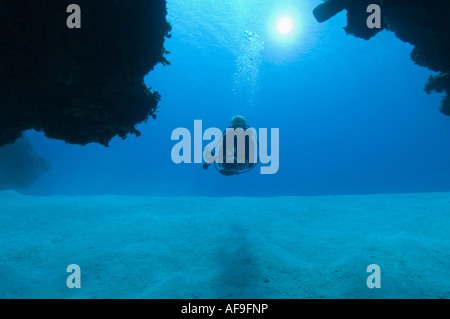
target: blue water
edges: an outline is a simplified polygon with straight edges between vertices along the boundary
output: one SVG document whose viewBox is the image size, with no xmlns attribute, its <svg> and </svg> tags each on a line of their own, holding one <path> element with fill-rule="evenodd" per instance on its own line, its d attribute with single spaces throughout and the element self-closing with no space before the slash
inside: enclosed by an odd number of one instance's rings
<svg viewBox="0 0 450 319">
<path fill-rule="evenodd" d="M 157 119 L 138 126 L 143 135 L 138 138 L 132 136 L 124 141 L 116 137 L 107 148 L 98 145 L 76 146 L 49 139 L 36 132 L 27 132 L 37 152 L 51 163 L 52 169 L 31 187 L 21 191 L 27 194 L 105 194 L 245 196 L 350 194 L 450 191 L 450 151 L 447 140 L 450 135 L 450 120 L 438 111 L 441 96 L 437 94 L 427 95 L 423 90 L 426 80 L 433 72 L 415 65 L 409 57 L 412 46 L 397 39 L 393 33 L 384 31 L 371 40 L 366 41 L 346 35 L 342 28 L 346 23 L 345 11 L 322 25 L 316 22 L 311 12 L 320 1 L 192 1 L 171 0 L 168 4 L 168 20 L 173 28 L 172 37 L 166 41 L 170 66 L 159 65 L 145 78 L 145 82 L 162 95 Z M 234 114 L 243 114 L 251 126 L 257 128 L 280 128 L 280 169 L 275 175 L 261 175 L 258 169 L 241 176 L 223 177 L 212 169 L 204 171 L 199 164 L 173 164 L 170 155 L 175 142 L 170 139 L 173 129 L 185 127 L 193 131 L 194 120 L 202 120 L 204 129 L 211 127 L 225 128 Z M 276 19 L 284 12 L 290 12 L 294 20 L 293 36 L 285 38 L 276 31 Z M 246 46 L 245 31 L 257 34 L 265 47 L 254 52 Z M 235 75 L 240 64 L 248 62 L 257 57 L 240 78 Z"/>
</svg>

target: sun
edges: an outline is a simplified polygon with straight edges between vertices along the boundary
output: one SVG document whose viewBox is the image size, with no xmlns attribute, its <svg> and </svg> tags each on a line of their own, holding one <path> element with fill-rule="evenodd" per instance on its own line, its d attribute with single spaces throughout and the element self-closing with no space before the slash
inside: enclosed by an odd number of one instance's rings
<svg viewBox="0 0 450 319">
<path fill-rule="evenodd" d="M 286 16 L 279 19 L 277 24 L 277 28 L 280 34 L 286 35 L 290 33 L 293 29 L 294 24 L 291 18 L 287 16 Z"/>
<path fill-rule="evenodd" d="M 281 6 L 283 7 L 274 8 L 267 20 L 267 34 L 270 35 L 271 41 L 267 41 L 268 47 L 272 44 L 279 49 L 282 49 L 284 53 L 291 47 L 295 47 L 301 44 L 301 38 L 304 34 L 305 28 L 305 18 L 300 8 L 293 6 Z"/>
</svg>

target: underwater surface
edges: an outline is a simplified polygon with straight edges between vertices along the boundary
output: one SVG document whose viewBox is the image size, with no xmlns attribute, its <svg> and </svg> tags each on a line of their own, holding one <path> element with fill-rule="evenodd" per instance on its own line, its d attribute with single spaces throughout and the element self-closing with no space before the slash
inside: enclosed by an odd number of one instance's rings
<svg viewBox="0 0 450 319">
<path fill-rule="evenodd" d="M 0 190 L 0 298 L 450 298 L 450 150 L 448 143 L 450 119 L 437 110 L 443 95 L 425 93 L 424 84 L 434 72 L 414 64 L 409 57 L 413 46 L 399 40 L 393 32 L 382 31 L 369 41 L 346 35 L 342 27 L 346 25 L 345 11 L 324 23 L 318 24 L 311 11 L 323 1 L 213 0 L 167 0 L 168 20 L 172 27 L 171 36 L 164 43 L 170 65 L 158 65 L 145 78 L 145 83 L 161 95 L 156 119 L 138 125 L 141 137 L 113 138 L 108 148 L 98 144 L 73 145 L 45 137 L 43 133 L 29 130 L 24 134 L 38 156 L 47 162 L 45 173 L 30 186 Z M 269 160 L 244 174 L 223 177 L 213 166 L 205 170 L 201 162 L 193 163 L 209 142 L 201 136 L 209 128 L 227 129 L 234 115 L 244 115 L 248 125 L 256 129 L 260 140 L 266 128 Z M 171 153 L 179 141 L 172 134 L 181 127 L 190 132 L 191 163 L 175 163 Z M 66 280 L 70 274 L 65 270 L 72 264 L 80 265 L 81 289 L 69 289 Z M 377 264 L 381 270 L 381 288 L 369 288 L 367 266 Z M 263 174 L 263 167 L 273 167 L 271 174 Z"/>
</svg>

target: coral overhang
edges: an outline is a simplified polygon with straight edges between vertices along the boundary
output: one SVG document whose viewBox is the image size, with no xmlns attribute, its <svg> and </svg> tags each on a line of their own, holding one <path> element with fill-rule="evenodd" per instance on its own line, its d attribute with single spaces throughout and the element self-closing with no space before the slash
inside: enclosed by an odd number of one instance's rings
<svg viewBox="0 0 450 319">
<path fill-rule="evenodd" d="M 329 0 L 315 8 L 313 13 L 319 22 L 324 22 L 343 10 L 347 10 L 347 25 L 344 29 L 349 34 L 368 40 L 383 29 L 393 31 L 397 37 L 403 41 L 415 45 L 411 55 L 412 60 L 417 64 L 440 73 L 430 77 L 425 88 L 427 93 L 434 91 L 446 94 L 443 98 L 440 108 L 441 112 L 450 116 L 450 101 L 448 97 L 450 90 L 450 2 L 441 0 Z M 367 27 L 367 7 L 371 4 L 377 4 L 381 7 L 382 29 L 371 29 Z"/>
<path fill-rule="evenodd" d="M 160 98 L 158 92 L 153 92 L 143 83 L 143 78 L 158 63 L 166 64 L 164 42 L 171 29 L 166 20 L 166 0 L 116 0 L 112 1 L 94 0 L 80 0 L 76 2 L 81 9 L 81 29 L 71 29 L 67 27 L 66 20 L 70 14 L 66 12 L 71 1 L 64 0 L 22 1 L 7 0 L 0 2 L 0 145 L 13 143 L 25 130 L 32 129 L 44 132 L 47 137 L 60 139 L 70 143 L 83 145 L 94 142 L 107 145 L 114 136 L 126 137 L 130 133 L 140 135 L 135 126 L 153 116 Z"/>
</svg>

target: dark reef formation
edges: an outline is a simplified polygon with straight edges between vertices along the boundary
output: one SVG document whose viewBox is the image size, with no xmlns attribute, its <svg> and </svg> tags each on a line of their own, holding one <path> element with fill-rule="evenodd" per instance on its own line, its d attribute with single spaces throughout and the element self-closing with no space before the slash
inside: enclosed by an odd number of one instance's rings
<svg viewBox="0 0 450 319">
<path fill-rule="evenodd" d="M 446 93 L 442 101 L 440 109 L 443 114 L 450 115 L 450 1 L 442 0 L 328 0 L 316 8 L 313 13 L 319 22 L 326 21 L 342 10 L 347 10 L 347 25 L 344 29 L 349 34 L 368 40 L 381 30 L 386 29 L 394 32 L 399 39 L 415 46 L 410 56 L 416 64 L 440 73 L 430 77 L 425 88 L 427 93 L 433 92 Z M 371 4 L 377 4 L 381 7 L 382 29 L 368 29 L 366 22 L 368 17 L 367 8 Z"/>
<path fill-rule="evenodd" d="M 143 82 L 143 78 L 158 63 L 166 64 L 164 41 L 169 35 L 170 27 L 166 20 L 166 0 L 78 0 L 74 1 L 60 0 L 22 0 L 2 0 L 0 7 L 0 146 L 13 143 L 25 130 L 32 129 L 44 132 L 47 137 L 60 139 L 70 143 L 82 145 L 93 142 L 105 145 L 115 136 L 125 137 L 130 133 L 139 135 L 135 125 L 153 117 L 160 97 L 158 93 L 150 91 Z M 81 29 L 69 29 L 65 23 L 68 17 L 67 8 L 73 2 L 81 7 Z"/>
<path fill-rule="evenodd" d="M 29 186 L 45 172 L 50 169 L 50 164 L 35 153 L 31 144 L 25 137 L 17 139 L 14 145 L 6 145 L 0 148 L 0 190 L 9 189 L 21 189 Z"/>
</svg>

